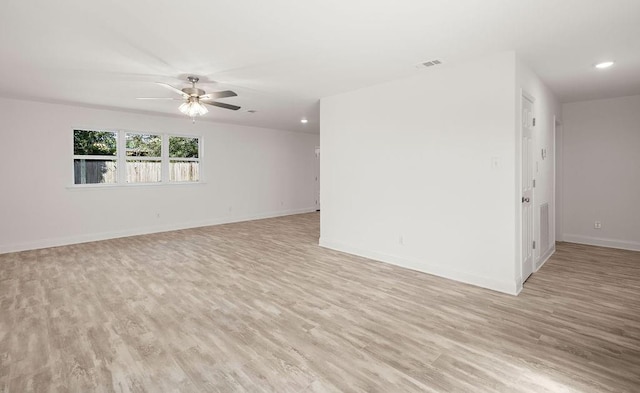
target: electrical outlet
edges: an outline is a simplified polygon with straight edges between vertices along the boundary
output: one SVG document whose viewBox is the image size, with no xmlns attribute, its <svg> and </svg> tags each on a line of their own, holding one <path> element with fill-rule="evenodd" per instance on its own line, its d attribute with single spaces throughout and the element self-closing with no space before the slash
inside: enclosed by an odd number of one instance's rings
<svg viewBox="0 0 640 393">
<path fill-rule="evenodd" d="M 402 235 L 400 235 L 398 240 L 400 245 L 404 245 L 404 240 Z"/>
<path fill-rule="evenodd" d="M 156 218 L 160 219 L 158 218 L 160 218 L 160 213 L 156 213 Z"/>
<path fill-rule="evenodd" d="M 594 229 L 600 229 L 602 228 L 602 224 L 601 221 L 595 221 L 594 224 Z"/>
</svg>

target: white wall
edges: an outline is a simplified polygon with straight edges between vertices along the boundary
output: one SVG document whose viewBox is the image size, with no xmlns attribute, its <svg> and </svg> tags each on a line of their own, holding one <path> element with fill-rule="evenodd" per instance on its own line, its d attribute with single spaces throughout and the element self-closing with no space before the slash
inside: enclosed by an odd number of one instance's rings
<svg viewBox="0 0 640 393">
<path fill-rule="evenodd" d="M 536 270 L 555 252 L 556 224 L 555 176 L 556 170 L 556 141 L 554 132 L 556 120 L 561 122 L 562 109 L 561 105 L 551 90 L 547 88 L 537 75 L 530 70 L 524 63 L 518 60 L 516 64 L 516 68 L 517 122 L 516 128 L 519 132 L 521 121 L 520 99 L 524 92 L 534 99 L 534 116 L 536 120 L 533 139 L 534 173 L 536 184 L 534 191 L 534 236 L 537 246 L 534 252 L 534 266 Z M 540 208 L 544 203 L 549 203 L 549 234 L 548 243 L 549 247 L 542 249 L 540 217 Z M 517 174 L 521 173 L 521 140 L 519 135 L 517 142 Z M 517 206 L 517 223 L 516 228 L 520 229 L 520 206 Z M 546 149 L 546 157 L 542 159 L 542 149 Z M 521 190 L 521 184 L 518 180 L 517 189 Z M 516 257 L 520 258 L 520 252 L 518 248 Z M 519 239 L 521 235 L 519 231 L 515 234 Z M 518 264 L 518 272 L 522 266 Z"/>
<path fill-rule="evenodd" d="M 458 66 L 441 66 L 423 71 L 421 75 L 322 99 L 321 104 L 321 204 L 321 245 L 509 293 L 517 293 L 519 287 L 516 260 L 516 179 L 516 94 L 515 55 L 509 51 Z"/>
<path fill-rule="evenodd" d="M 192 125 L 188 118 L 175 118 L 6 99 L 0 100 L 0 253 L 130 235 L 302 212 L 315 211 L 315 148 L 318 144 L 318 135 L 214 123 L 202 121 Z M 72 180 L 72 130 L 81 127 L 91 129 L 118 129 L 149 132 L 186 133 L 204 136 L 203 184 L 76 189 L 70 188 Z"/>
<path fill-rule="evenodd" d="M 564 211 L 563 217 L 564 241 L 636 250 L 640 249 L 640 96 L 627 97 L 563 104 L 564 127 L 563 143 Z M 597 219 L 602 222 L 602 229 L 594 229 L 594 223 Z"/>
</svg>

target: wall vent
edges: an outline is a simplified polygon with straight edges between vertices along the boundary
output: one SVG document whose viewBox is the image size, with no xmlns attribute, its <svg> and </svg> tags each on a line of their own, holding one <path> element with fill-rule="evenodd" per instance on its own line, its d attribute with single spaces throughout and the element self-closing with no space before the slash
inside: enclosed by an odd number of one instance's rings
<svg viewBox="0 0 640 393">
<path fill-rule="evenodd" d="M 442 64 L 442 62 L 441 61 L 436 59 L 436 60 L 427 61 L 420 64 L 424 67 L 430 67 Z"/>
<path fill-rule="evenodd" d="M 550 237 L 549 218 L 549 204 L 545 203 L 540 206 L 540 255 L 544 255 L 548 251 L 550 242 L 549 235 Z"/>
</svg>

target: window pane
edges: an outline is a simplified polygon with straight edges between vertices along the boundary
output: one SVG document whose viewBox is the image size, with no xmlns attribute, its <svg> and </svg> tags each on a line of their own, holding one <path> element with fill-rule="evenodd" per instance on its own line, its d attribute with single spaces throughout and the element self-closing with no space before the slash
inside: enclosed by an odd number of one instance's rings
<svg viewBox="0 0 640 393">
<path fill-rule="evenodd" d="M 94 160 L 74 159 L 74 184 L 97 184 L 101 183 L 110 184 L 117 182 L 117 174 L 116 161 L 112 160 Z"/>
<path fill-rule="evenodd" d="M 74 155 L 116 155 L 117 143 L 116 132 L 91 131 L 81 130 L 74 130 Z"/>
<path fill-rule="evenodd" d="M 161 152 L 162 140 L 160 135 L 147 134 L 126 133 L 126 155 L 129 156 L 156 157 L 161 157 Z"/>
<path fill-rule="evenodd" d="M 170 181 L 179 182 L 195 182 L 199 181 L 199 162 L 195 161 L 170 161 Z"/>
<path fill-rule="evenodd" d="M 198 158 L 198 138 L 169 136 L 169 157 L 182 158 Z"/>
<path fill-rule="evenodd" d="M 160 182 L 162 178 L 161 173 L 161 160 L 127 160 L 126 164 L 127 182 L 130 183 L 143 183 Z"/>
</svg>

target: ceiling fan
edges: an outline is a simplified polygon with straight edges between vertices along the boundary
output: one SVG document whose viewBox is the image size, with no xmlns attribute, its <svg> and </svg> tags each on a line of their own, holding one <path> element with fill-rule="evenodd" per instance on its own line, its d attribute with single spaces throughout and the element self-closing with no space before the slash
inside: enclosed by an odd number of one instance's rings
<svg viewBox="0 0 640 393">
<path fill-rule="evenodd" d="M 236 110 L 241 108 L 238 106 L 215 101 L 213 100 L 217 99 L 238 96 L 235 92 L 229 90 L 211 93 L 207 93 L 201 89 L 195 87 L 200 78 L 194 76 L 190 76 L 186 78 L 193 86 L 179 89 L 165 83 L 157 82 L 155 83 L 179 94 L 181 98 L 156 97 L 148 98 L 137 98 L 145 100 L 180 100 L 185 101 L 180 105 L 179 110 L 190 117 L 195 121 L 195 117 L 204 115 L 208 112 L 207 108 L 202 104 L 205 104 L 225 109 Z"/>
</svg>

